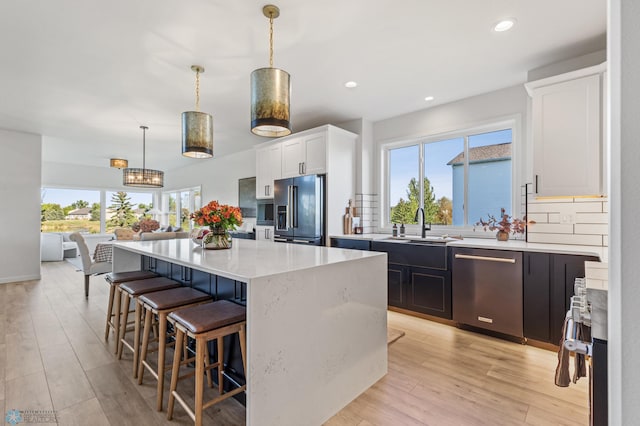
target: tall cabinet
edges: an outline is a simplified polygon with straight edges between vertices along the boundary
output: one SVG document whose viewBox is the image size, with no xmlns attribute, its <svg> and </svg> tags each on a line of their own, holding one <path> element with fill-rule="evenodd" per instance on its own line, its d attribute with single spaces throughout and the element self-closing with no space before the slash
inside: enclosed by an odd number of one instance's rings
<svg viewBox="0 0 640 426">
<path fill-rule="evenodd" d="M 527 83 L 525 86 L 532 100 L 533 169 L 534 191 L 537 196 L 591 196 L 605 194 L 605 145 L 606 139 L 603 129 L 606 101 L 604 93 L 604 75 L 606 63 L 595 66 Z"/>
<path fill-rule="evenodd" d="M 297 133 L 256 146 L 256 198 L 273 198 L 273 182 L 278 179 L 306 175 L 325 174 L 326 222 L 327 245 L 329 242 L 328 235 L 339 235 L 343 233 L 343 216 L 349 199 L 355 199 L 355 146 L 358 135 L 331 125 L 326 125 Z"/>
</svg>

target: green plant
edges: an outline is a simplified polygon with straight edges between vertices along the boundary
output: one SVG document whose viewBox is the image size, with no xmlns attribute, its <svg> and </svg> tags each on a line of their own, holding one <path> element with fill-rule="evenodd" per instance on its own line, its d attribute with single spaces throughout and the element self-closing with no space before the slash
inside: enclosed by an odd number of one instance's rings
<svg viewBox="0 0 640 426">
<path fill-rule="evenodd" d="M 507 214 L 505 208 L 501 208 L 501 213 L 498 218 L 488 213 L 488 219 L 484 220 L 481 218 L 474 226 L 474 232 L 476 226 L 481 226 L 485 231 L 489 230 L 492 231 L 497 230 L 501 232 L 511 233 L 515 234 L 520 233 L 524 233 L 528 224 L 536 223 L 533 221 L 528 221 L 524 215 L 523 219 L 514 218 Z"/>
</svg>

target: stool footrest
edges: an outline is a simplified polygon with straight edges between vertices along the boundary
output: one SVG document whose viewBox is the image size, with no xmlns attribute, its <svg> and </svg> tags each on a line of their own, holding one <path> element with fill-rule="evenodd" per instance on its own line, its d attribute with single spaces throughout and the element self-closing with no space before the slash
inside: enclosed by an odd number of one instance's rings
<svg viewBox="0 0 640 426">
<path fill-rule="evenodd" d="M 203 409 L 205 409 L 219 402 L 242 392 L 246 390 L 246 385 L 244 385 L 240 387 L 232 390 L 228 392 L 224 393 L 217 397 L 203 404 Z"/>
</svg>

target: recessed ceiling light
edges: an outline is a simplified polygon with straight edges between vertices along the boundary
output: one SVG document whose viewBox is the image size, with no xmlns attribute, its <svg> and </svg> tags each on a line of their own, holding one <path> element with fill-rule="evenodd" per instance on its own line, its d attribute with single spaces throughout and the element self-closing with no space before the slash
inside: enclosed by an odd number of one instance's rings
<svg viewBox="0 0 640 426">
<path fill-rule="evenodd" d="M 346 88 L 353 88 L 357 87 L 358 83 L 354 81 L 349 81 L 344 84 Z"/>
<path fill-rule="evenodd" d="M 502 32 L 510 30 L 515 24 L 516 22 L 517 21 L 513 18 L 508 18 L 503 20 L 502 20 L 495 24 L 493 28 L 494 32 Z"/>
<path fill-rule="evenodd" d="M 427 101 L 431 101 L 434 100 L 434 97 L 432 96 L 428 96 L 423 100 Z"/>
</svg>

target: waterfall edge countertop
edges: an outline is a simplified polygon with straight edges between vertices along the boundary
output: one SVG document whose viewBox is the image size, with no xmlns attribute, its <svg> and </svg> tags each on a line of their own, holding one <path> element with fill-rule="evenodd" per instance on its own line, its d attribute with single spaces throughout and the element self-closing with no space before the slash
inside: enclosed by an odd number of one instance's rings
<svg viewBox="0 0 640 426">
<path fill-rule="evenodd" d="M 139 269 L 144 256 L 246 283 L 247 334 L 246 409 L 246 425 L 261 425 L 321 425 L 387 373 L 387 254 L 322 247 L 239 239 L 233 241 L 232 249 L 204 250 L 187 239 L 151 241 L 117 242 L 113 244 L 113 270 L 117 272 Z"/>
<path fill-rule="evenodd" d="M 132 241 L 114 242 L 114 247 L 120 247 L 133 252 L 189 267 L 194 267 L 205 272 L 240 281 L 248 282 L 256 278 L 355 260 L 381 254 L 373 252 L 360 252 L 324 247 L 277 243 L 265 241 L 234 239 L 231 249 L 217 250 L 207 250 L 197 246 L 190 239 L 171 239 L 152 241 Z"/>
<path fill-rule="evenodd" d="M 482 248 L 489 249 L 517 251 L 540 252 L 560 254 L 568 254 L 579 255 L 596 256 L 602 261 L 606 263 L 608 254 L 608 247 L 541 243 L 532 243 L 521 240 L 511 239 L 507 241 L 497 241 L 496 239 L 484 238 L 465 238 L 461 240 L 454 240 L 449 238 L 444 242 L 447 246 L 456 247 Z M 391 234 L 359 234 L 355 235 L 331 235 L 330 238 L 351 239 L 375 241 L 394 242 L 405 244 L 410 243 L 410 239 L 421 239 L 416 235 L 407 235 L 403 240 L 399 238 L 391 238 Z"/>
</svg>

